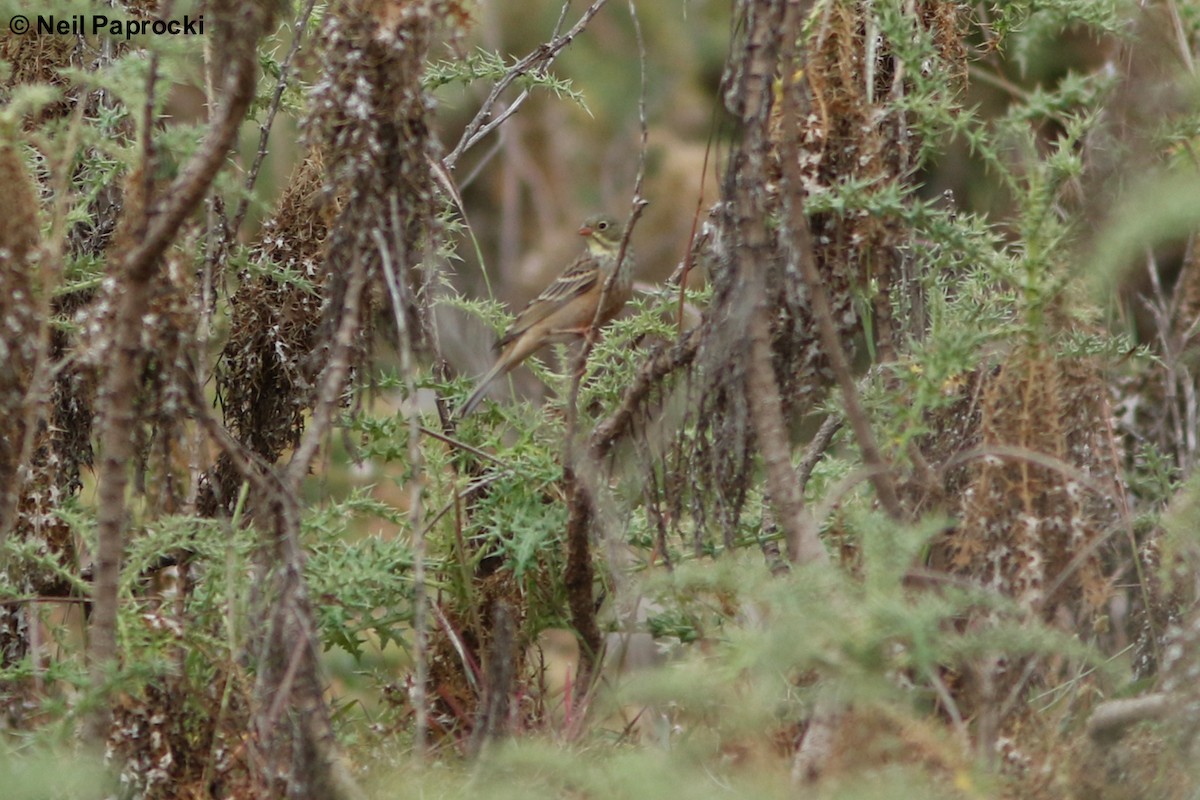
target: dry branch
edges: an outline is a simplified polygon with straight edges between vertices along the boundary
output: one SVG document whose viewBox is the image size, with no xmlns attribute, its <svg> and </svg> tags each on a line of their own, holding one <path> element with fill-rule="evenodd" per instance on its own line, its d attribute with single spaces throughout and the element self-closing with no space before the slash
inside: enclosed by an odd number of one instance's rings
<svg viewBox="0 0 1200 800">
<path fill-rule="evenodd" d="M 811 312 L 817 328 L 824 353 L 829 362 L 841 391 L 847 418 L 854 432 L 877 494 L 885 510 L 895 520 L 903 519 L 903 513 L 890 472 L 874 438 L 869 419 L 862 404 L 848 358 L 843 348 L 841 334 L 833 318 L 833 309 L 823 277 L 818 270 L 813 251 L 812 239 L 804 206 L 805 191 L 799 170 L 800 158 L 799 146 L 794 136 L 784 134 L 779 141 L 783 176 L 786 188 L 784 200 L 790 221 L 783 234 L 790 240 L 788 250 L 790 258 L 802 277 L 808 294 Z M 801 127 L 798 91 L 799 80 L 794 74 L 785 84 L 782 94 L 781 116 L 790 131 L 799 131 Z M 789 72 L 795 60 L 795 36 L 785 39 L 782 63 Z M 799 4 L 789 3 L 790 10 Z"/>
<path fill-rule="evenodd" d="M 661 346 L 650 355 L 642 365 L 630 386 L 625 392 L 617 409 L 595 427 L 590 438 L 590 448 L 595 459 L 600 460 L 607 456 L 621 439 L 630 433 L 640 407 L 658 385 L 670 374 L 691 364 L 702 341 L 702 329 L 698 327 L 691 330 L 675 343 Z"/>
<path fill-rule="evenodd" d="M 789 561 L 803 564 L 828 561 L 828 557 L 811 515 L 805 512 L 801 486 L 792 465 L 789 433 L 783 415 L 781 398 L 771 362 L 769 334 L 765 313 L 753 313 L 750 322 L 751 351 L 747 371 L 747 387 L 751 412 L 763 460 L 770 500 L 785 531 Z"/>
<path fill-rule="evenodd" d="M 1172 710 L 1178 708 L 1182 698 L 1166 693 L 1155 693 L 1139 697 L 1110 701 L 1097 705 L 1088 720 L 1087 729 L 1089 737 L 1099 742 L 1110 743 L 1123 736 L 1128 728 L 1143 721 L 1158 720 L 1165 718 Z"/>
<path fill-rule="evenodd" d="M 599 489 L 593 477 L 595 464 L 586 463 L 594 453 L 590 447 L 577 454 L 578 395 L 587 362 L 596 340 L 607 299 L 621 273 L 632 233 L 648 202 L 642 196 L 645 175 L 648 140 L 648 126 L 645 109 L 645 46 L 635 6 L 631 2 L 629 7 L 637 38 L 641 68 L 641 88 L 639 106 L 641 144 L 630 212 L 616 256 L 616 263 L 604 282 L 594 314 L 576 358 L 567 402 L 563 460 L 563 483 L 569 506 L 566 534 L 567 562 L 564 580 L 573 621 L 580 644 L 580 656 L 575 695 L 581 700 L 590 688 L 593 672 L 600 656 L 602 639 L 596 619 L 596 606 L 593 596 L 594 574 L 591 551 L 592 529 L 597 513 L 594 493 Z M 581 481 L 581 470 L 587 467 L 587 482 Z M 603 4 L 598 2 L 592 5 L 592 14 Z"/>
<path fill-rule="evenodd" d="M 119 298 L 110 347 L 111 354 L 101 394 L 105 407 L 100 435 L 103 451 L 98 478 L 97 541 L 93 590 L 94 609 L 90 624 L 89 653 L 92 683 L 98 690 L 105 682 L 117 656 L 116 625 L 118 587 L 127 513 L 125 503 L 129 464 L 133 461 L 134 435 L 142 320 L 162 256 L 206 193 L 224 163 L 253 97 L 257 42 L 269 24 L 271 3 L 246 5 L 220 0 L 212 5 L 210 13 L 222 24 L 227 62 L 221 101 L 215 118 L 197 152 L 154 209 L 144 208 L 144 218 L 126 221 L 131 230 L 145 231 L 116 264 Z M 95 714 L 89 726 L 93 738 L 105 735 L 109 717 L 105 709 Z"/>
<path fill-rule="evenodd" d="M 273 124 L 282 102 L 283 95 L 288 85 L 294 60 L 305 39 L 309 21 L 317 0 L 308 0 L 293 25 L 292 41 L 287 54 L 279 67 L 279 72 L 265 119 L 260 127 L 258 147 L 244 183 L 245 193 L 239 202 L 229 228 L 228 239 L 236 240 L 242 224 L 249 209 L 250 201 L 261 167 L 268 154 L 268 143 Z"/>
<path fill-rule="evenodd" d="M 803 563 L 826 560 L 826 554 L 810 516 L 805 513 L 798 480 L 792 466 L 790 441 L 780 389 L 775 374 L 770 323 L 773 310 L 768 295 L 767 266 L 774 256 L 774 246 L 766 227 L 769 214 L 762 186 L 767 183 L 773 82 L 781 58 L 791 64 L 803 7 L 796 3 L 748 3 L 743 57 L 738 63 L 737 79 L 728 87 L 727 100 L 746 128 L 742 143 L 731 162 L 726 191 L 731 209 L 732 234 L 739 243 L 731 257 L 736 270 L 743 278 L 730 312 L 747 319 L 749 346 L 745 379 L 745 399 L 763 460 L 770 501 L 786 534 L 789 560 Z M 811 260 L 811 254 L 801 252 L 798 258 Z M 807 226 L 802 216 L 798 214 L 800 224 Z"/>
<path fill-rule="evenodd" d="M 255 481 L 273 490 L 255 509 L 264 530 L 269 532 L 267 571 L 274 568 L 278 575 L 279 589 L 267 635 L 264 639 L 257 692 L 261 700 L 255 725 L 259 738 L 278 774 L 286 774 L 293 791 L 306 788 L 309 798 L 353 798 L 362 795 L 341 761 L 325 696 L 320 669 L 321 644 L 304 577 L 305 553 L 300 540 L 300 513 L 299 490 L 320 442 L 327 436 L 348 375 L 357 332 L 361 326 L 362 300 L 367 277 L 364 263 L 354 259 L 336 334 L 330 348 L 329 363 L 322 376 L 312 420 L 293 456 L 276 481 L 269 477 Z M 284 703 L 290 710 L 295 738 L 285 750 L 289 738 L 280 734 L 276 719 Z M 288 749 L 305 754 L 300 760 Z"/>
<path fill-rule="evenodd" d="M 536 70 L 543 70 L 553 63 L 563 49 L 577 37 L 608 0 L 594 0 L 571 29 L 543 44 L 514 64 L 494 86 L 474 117 L 468 124 L 455 147 L 442 161 L 446 169 L 452 171 L 463 153 L 500 125 L 520 107 L 524 94 L 496 118 L 487 122 L 501 94 L 522 76 Z"/>
</svg>

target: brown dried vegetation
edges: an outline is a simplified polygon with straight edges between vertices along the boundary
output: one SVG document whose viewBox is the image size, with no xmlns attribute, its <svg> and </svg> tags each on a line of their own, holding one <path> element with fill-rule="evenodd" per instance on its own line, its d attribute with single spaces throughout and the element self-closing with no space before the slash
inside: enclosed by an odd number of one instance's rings
<svg viewBox="0 0 1200 800">
<path fill-rule="evenodd" d="M 356 609 L 356 630 L 321 629 L 321 611 L 340 611 L 360 574 L 346 568 L 326 597 L 310 593 L 311 544 L 303 485 L 343 409 L 364 415 L 376 355 L 396 353 L 405 381 L 391 451 L 404 453 L 408 551 L 389 567 L 410 583 L 389 598 L 412 609 L 391 635 L 411 643 L 412 672 L 383 680 L 369 741 L 414 743 L 416 757 L 489 754 L 495 739 L 547 729 L 565 739 L 583 736 L 600 679 L 604 593 L 623 601 L 632 559 L 668 570 L 756 542 L 770 560 L 773 588 L 804 575 L 830 579 L 829 617 L 853 621 L 829 652 L 769 668 L 782 693 L 753 733 L 722 731 L 719 704 L 750 690 L 759 655 L 731 653 L 726 630 L 771 630 L 774 656 L 809 631 L 770 629 L 790 608 L 760 588 L 713 584 L 707 611 L 721 622 L 692 624 L 698 656 L 734 676 L 714 705 L 661 713 L 671 730 L 715 730 L 714 750 L 739 779 L 764 764 L 798 782 L 847 780 L 915 765 L 938 792 L 969 794 L 970 772 L 996 766 L 1001 795 L 1130 797 L 1151 784 L 1165 797 L 1185 796 L 1196 778 L 1155 751 L 1196 746 L 1200 621 L 1187 587 L 1199 562 L 1194 542 L 1165 542 L 1160 523 L 1134 524 L 1141 499 L 1194 524 L 1193 495 L 1128 491 L 1141 446 L 1166 455 L 1177 478 L 1195 468 L 1200 257 L 1190 237 L 1169 292 L 1157 283 L 1148 305 L 1159 361 L 1119 382 L 1124 362 L 1066 347 L 1071 336 L 1101 336 L 1053 279 L 1048 301 L 1025 284 L 1005 310 L 1010 339 L 979 349 L 932 402 L 899 379 L 907 354 L 937 327 L 925 312 L 940 277 L 924 273 L 917 193 L 929 146 L 912 97 L 958 111 L 975 59 L 994 56 L 988 24 L 962 3 L 742 0 L 719 96 L 735 125 L 719 196 L 690 243 L 678 276 L 705 271 L 712 298 L 695 329 L 638 334 L 607 418 L 576 404 L 595 336 L 579 352 L 563 428 L 520 430 L 515 450 L 491 429 L 502 415 L 457 424 L 423 404 L 416 380 L 453 392 L 432 313 L 447 209 L 463 208 L 422 81 L 442 43 L 459 46 L 468 6 L 452 0 L 336 0 L 320 22 L 304 150 L 261 229 L 242 248 L 216 185 L 254 101 L 259 41 L 272 29 L 273 4 L 212 0 L 212 113 L 199 147 L 171 181 L 163 178 L 153 102 L 117 130 L 135 155 L 86 202 L 86 221 L 70 225 L 54 194 L 94 183 L 85 166 L 107 155 L 90 146 L 55 163 L 39 130 L 111 112 L 110 100 L 63 77 L 90 50 L 63 37 L 0 37 L 0 53 L 12 64 L 4 92 L 38 81 L 64 89 L 0 145 L 0 546 L 27 554 L 0 567 L 0 668 L 22 676 L 0 690 L 5 732 L 37 728 L 46 698 L 67 699 L 67 679 L 49 680 L 38 607 L 86 588 L 89 711 L 79 711 L 81 734 L 106 749 L 127 790 L 141 797 L 361 797 L 340 742 L 322 654 L 396 608 Z M 513 528 L 566 503 L 567 535 L 537 540 L 516 570 L 523 530 L 483 530 L 490 480 L 521 474 L 521 457 L 563 439 L 561 470 L 536 485 Z M 567 609 L 545 607 L 567 598 L 581 653 L 558 731 L 529 642 Z M 1085 730 L 1088 715 L 1121 684 L 1094 666 L 1136 641 L 1134 674 L 1157 683 L 1124 722 Z M 896 596 L 878 604 L 875 536 L 903 537 L 935 515 L 950 522 L 903 565 Z M 825 519 L 804 504 L 809 478 L 824 455 L 852 465 L 871 490 L 825 486 Z M 535 79 L 605 3 L 592 3 L 578 24 L 511 69 Z M 59 287 L 59 261 L 87 257 L 102 265 L 94 285 Z M 1078 186 L 1065 181 L 1043 205 L 1056 224 L 1077 211 Z M 792 441 L 821 417 L 845 419 L 848 436 L 827 425 L 798 465 Z M 1131 111 L 1103 132 L 1148 151 L 1151 140 Z M 874 672 L 876 694 L 836 696 L 840 670 Z M 425 535 L 446 535 L 448 557 L 426 578 Z M 81 513 L 78 500 L 96 441 L 98 496 Z M 980 648 L 986 634 L 1025 628 L 1023 647 Z M 871 629 L 917 608 L 925 628 Z M 1114 96 L 1130 106 L 1142 73 L 1131 68 Z M 909 420 L 878 406 L 879 394 L 920 408 Z M 94 514 L 95 544 L 81 554 L 80 517 Z M 1016 281 L 988 276 L 987 294 L 1006 297 Z M 209 341 L 218 308 L 229 320 L 224 341 Z M 1049 128 L 1031 135 L 1033 152 L 1054 146 Z M 1068 698 L 1049 711 L 1034 702 L 1037 691 Z M 1097 172 L 1111 180 L 1122 168 L 1096 155 Z M 1053 634 L 1081 645 L 1045 653 Z M 1114 424 L 1113 395 L 1133 411 Z M 48 167 L 31 172 L 26 146 Z M 1066 257 L 1035 266 L 1065 272 Z M 946 599 L 936 618 L 921 602 Z"/>
</svg>

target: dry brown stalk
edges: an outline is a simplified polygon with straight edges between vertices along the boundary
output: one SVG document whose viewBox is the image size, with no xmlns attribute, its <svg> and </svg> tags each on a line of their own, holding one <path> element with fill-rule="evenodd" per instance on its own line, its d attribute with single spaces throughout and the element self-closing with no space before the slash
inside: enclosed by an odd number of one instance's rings
<svg viewBox="0 0 1200 800">
<path fill-rule="evenodd" d="M 129 465 L 133 460 L 134 426 L 138 423 L 134 403 L 137 396 L 142 314 L 148 305 L 161 258 L 210 187 L 223 164 L 253 97 L 257 42 L 269 24 L 272 5 L 267 3 L 249 5 L 217 0 L 209 11 L 223 28 L 225 65 L 221 104 L 199 149 L 154 209 L 139 209 L 144 217 L 125 220 L 138 239 L 121 257 L 116 268 L 120 289 L 110 348 L 111 355 L 101 394 L 105 407 L 100 437 L 104 453 L 100 462 L 95 569 L 93 587 L 94 608 L 90 623 L 89 656 L 93 686 L 103 688 L 117 657 L 116 624 L 118 587 L 127 513 L 125 502 Z M 109 716 L 103 705 L 87 726 L 93 738 L 101 738 L 107 731 Z M 153 164 L 142 164 L 142 170 L 153 170 Z"/>
</svg>

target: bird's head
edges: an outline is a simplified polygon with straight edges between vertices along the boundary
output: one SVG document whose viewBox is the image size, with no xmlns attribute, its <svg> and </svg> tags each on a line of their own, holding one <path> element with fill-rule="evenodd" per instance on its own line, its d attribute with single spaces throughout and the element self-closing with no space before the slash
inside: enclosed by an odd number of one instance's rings
<svg viewBox="0 0 1200 800">
<path fill-rule="evenodd" d="M 605 254 L 615 254 L 619 248 L 623 235 L 623 225 L 614 217 L 607 215 L 594 215 L 585 220 L 577 233 L 587 238 L 587 246 L 589 251 L 596 255 Z"/>
</svg>

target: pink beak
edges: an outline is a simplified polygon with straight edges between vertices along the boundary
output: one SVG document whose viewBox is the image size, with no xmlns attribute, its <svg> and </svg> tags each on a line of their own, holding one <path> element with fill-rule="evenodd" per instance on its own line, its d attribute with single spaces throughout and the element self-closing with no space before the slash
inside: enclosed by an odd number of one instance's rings
<svg viewBox="0 0 1200 800">
<path fill-rule="evenodd" d="M 593 228 L 585 225 L 578 230 L 578 234 L 582 236 L 591 236 L 594 232 Z"/>
</svg>

